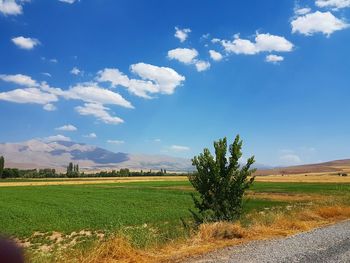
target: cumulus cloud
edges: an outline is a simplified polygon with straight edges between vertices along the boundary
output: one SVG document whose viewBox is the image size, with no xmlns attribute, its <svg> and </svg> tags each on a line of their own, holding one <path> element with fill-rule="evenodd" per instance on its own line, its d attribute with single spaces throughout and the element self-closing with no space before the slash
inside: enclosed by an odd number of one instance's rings
<svg viewBox="0 0 350 263">
<path fill-rule="evenodd" d="M 310 36 L 316 33 L 322 33 L 325 35 L 330 36 L 333 32 L 347 28 L 349 25 L 343 20 L 337 18 L 330 12 L 325 12 L 315 11 L 317 12 L 307 14 L 303 16 L 300 16 L 294 19 L 291 23 L 292 29 L 292 33 L 299 33 L 308 36 Z"/>
<path fill-rule="evenodd" d="M 113 68 L 105 68 L 105 69 L 98 71 L 97 75 L 96 80 L 100 82 L 110 82 L 113 88 L 119 85 L 126 87 L 130 86 L 129 85 L 130 80 L 129 79 L 125 74 L 121 72 L 117 69 Z"/>
<path fill-rule="evenodd" d="M 195 65 L 198 72 L 200 72 L 209 69 L 210 65 L 210 63 L 205 61 L 199 60 L 197 59 L 198 53 L 196 49 L 180 48 L 175 48 L 177 49 L 169 50 L 168 53 L 168 58 L 176 60 L 187 65 L 193 64 Z"/>
<path fill-rule="evenodd" d="M 69 124 L 65 125 L 64 125 L 60 127 L 58 127 L 54 130 L 63 131 L 75 131 L 79 130 L 73 125 Z"/>
<path fill-rule="evenodd" d="M 284 58 L 283 56 L 273 55 L 275 54 L 269 54 L 271 55 L 267 55 L 265 59 L 266 62 L 275 63 L 275 64 L 279 62 L 281 62 L 285 59 Z"/>
<path fill-rule="evenodd" d="M 101 88 L 96 85 L 96 83 L 83 83 L 72 87 L 67 90 L 63 90 L 59 88 L 50 87 L 46 82 L 38 83 L 27 76 L 18 74 L 16 75 L 1 75 L 1 79 L 26 86 L 37 85 L 38 87 L 18 89 L 5 92 L 0 92 L 0 100 L 2 100 L 19 103 L 29 103 L 42 104 L 44 109 L 48 111 L 52 111 L 56 109 L 52 102 L 58 101 L 59 97 L 62 97 L 68 99 L 80 100 L 85 102 L 84 106 L 76 107 L 76 110 L 82 115 L 92 115 L 106 123 L 115 124 L 123 122 L 120 118 L 111 116 L 109 113 L 109 108 L 105 107 L 104 104 L 116 105 L 128 108 L 133 108 L 132 104 L 126 100 L 119 94 L 110 90 Z"/>
<path fill-rule="evenodd" d="M 93 83 L 82 83 L 84 84 L 79 84 L 70 88 L 70 89 L 66 91 L 58 90 L 50 90 L 53 92 L 61 93 L 61 95 L 68 99 L 72 99 L 81 100 L 92 103 L 105 104 L 118 105 L 127 108 L 134 108 L 130 102 L 125 99 L 119 94 L 110 90 L 99 87 Z"/>
<path fill-rule="evenodd" d="M 66 136 L 62 135 L 58 134 L 60 135 L 55 135 L 43 138 L 43 140 L 48 142 L 63 141 L 71 141 L 71 138 L 70 138 Z"/>
<path fill-rule="evenodd" d="M 177 27 L 175 27 L 175 32 L 174 36 L 180 40 L 180 42 L 184 42 L 188 37 L 188 34 L 192 31 L 189 28 L 181 29 Z"/>
<path fill-rule="evenodd" d="M 316 0 L 315 5 L 322 8 L 328 7 L 327 8 L 339 9 L 343 8 L 350 7 L 350 0 Z"/>
<path fill-rule="evenodd" d="M 267 33 L 268 34 L 256 34 L 255 39 L 255 43 L 247 39 L 241 39 L 238 33 L 235 35 L 233 40 L 215 40 L 215 43 L 220 42 L 224 48 L 227 53 L 241 54 L 248 55 L 253 55 L 262 52 L 289 52 L 293 50 L 293 44 L 285 38 L 281 36 L 272 35 Z"/>
<path fill-rule="evenodd" d="M 136 74 L 144 80 L 149 80 L 153 82 L 159 93 L 166 94 L 173 94 L 176 87 L 180 86 L 185 79 L 185 77 L 179 74 L 174 70 L 170 68 L 166 67 L 160 67 L 149 64 L 143 63 L 139 63 L 133 64 L 130 68 L 132 72 Z"/>
<path fill-rule="evenodd" d="M 0 13 L 4 14 L 5 15 L 17 15 L 22 14 L 22 6 L 19 4 L 14 0 L 0 0 Z"/>
<path fill-rule="evenodd" d="M 0 79 L 6 82 L 10 82 L 13 83 L 26 87 L 34 87 L 38 86 L 38 83 L 29 76 L 21 74 L 9 75 L 0 74 Z"/>
<path fill-rule="evenodd" d="M 107 143 L 114 144 L 118 145 L 126 143 L 122 140 L 107 140 Z"/>
<path fill-rule="evenodd" d="M 58 97 L 56 95 L 49 93 L 43 91 L 38 88 L 25 88 L 23 89 L 17 89 L 5 92 L 0 92 L 0 100 L 3 100 L 18 103 L 27 103 L 40 104 L 44 105 L 45 104 L 49 104 L 52 102 L 58 101 Z"/>
<path fill-rule="evenodd" d="M 97 138 L 97 135 L 95 133 L 91 133 L 86 135 L 85 135 L 82 137 L 89 138 Z"/>
<path fill-rule="evenodd" d="M 78 106 L 74 109 L 81 115 L 90 115 L 95 117 L 99 120 L 107 124 L 119 124 L 124 122 L 121 118 L 114 116 L 113 116 L 108 112 L 111 110 L 103 105 L 96 103 L 86 103 L 82 106 Z"/>
<path fill-rule="evenodd" d="M 192 64 L 198 55 L 198 53 L 196 49 L 180 48 L 175 48 L 177 49 L 169 50 L 168 53 L 168 58 L 171 59 L 177 60 L 185 64 Z"/>
<path fill-rule="evenodd" d="M 0 75 L 1 80 L 14 83 L 27 88 L 17 89 L 0 93 L 0 100 L 3 100 L 20 103 L 34 103 L 43 105 L 44 110 L 52 111 L 56 109 L 52 103 L 62 98 L 69 100 L 79 100 L 84 102 L 84 105 L 76 107 L 75 110 L 82 115 L 90 115 L 95 117 L 105 123 L 112 124 L 122 123 L 123 119 L 110 115 L 110 109 L 104 105 L 115 105 L 132 109 L 134 108 L 131 103 L 118 93 L 108 89 L 100 87 L 97 82 L 90 82 L 80 83 L 65 90 L 49 86 L 45 81 L 39 83 L 28 76 L 20 74 L 14 75 Z M 99 71 L 95 80 L 102 82 L 109 81 L 112 87 L 119 85 L 125 86 L 129 92 L 141 97 L 150 98 L 149 94 L 154 94 L 158 93 L 165 94 L 172 94 L 176 88 L 181 85 L 185 78 L 174 70 L 166 67 L 160 67 L 144 63 L 138 63 L 130 66 L 130 71 L 140 79 L 130 79 L 125 75 L 116 69 L 106 69 Z"/>
<path fill-rule="evenodd" d="M 76 75 L 80 75 L 84 73 L 79 69 L 80 68 L 75 67 L 74 66 L 70 72 L 71 74 Z"/>
<path fill-rule="evenodd" d="M 176 152 L 181 152 L 188 151 L 191 149 L 187 146 L 175 145 L 171 145 L 173 146 L 170 146 L 170 149 Z"/>
<path fill-rule="evenodd" d="M 129 92 L 140 97 L 147 98 L 153 98 L 149 95 L 152 94 L 158 93 L 165 94 L 172 94 L 176 88 L 181 85 L 185 78 L 174 70 L 170 68 L 164 67 L 160 67 L 149 64 L 143 63 L 138 63 L 130 66 L 131 72 L 135 74 L 142 79 L 131 79 L 123 73 L 117 69 L 109 68 L 104 69 L 98 72 L 96 80 L 100 82 L 110 82 L 112 87 L 115 87 L 119 85 L 127 88 Z"/>
<path fill-rule="evenodd" d="M 210 63 L 206 61 L 198 60 L 195 64 L 197 71 L 200 72 L 207 70 L 210 68 Z"/>
<path fill-rule="evenodd" d="M 209 50 L 210 57 L 215 61 L 221 61 L 223 58 L 222 54 L 214 50 Z"/>
<path fill-rule="evenodd" d="M 34 38 L 28 38 L 21 36 L 13 38 L 12 37 L 12 42 L 18 47 L 22 49 L 30 50 L 34 48 L 36 46 L 40 44 L 39 40 L 38 40 Z"/>
<path fill-rule="evenodd" d="M 57 109 L 53 104 L 49 103 L 47 105 L 46 103 L 43 107 L 44 110 L 49 111 L 55 111 Z"/>
</svg>

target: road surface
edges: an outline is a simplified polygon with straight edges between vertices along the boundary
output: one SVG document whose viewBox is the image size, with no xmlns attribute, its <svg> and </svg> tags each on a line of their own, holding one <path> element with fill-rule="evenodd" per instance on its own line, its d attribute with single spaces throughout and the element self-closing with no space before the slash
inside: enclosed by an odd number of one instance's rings
<svg viewBox="0 0 350 263">
<path fill-rule="evenodd" d="M 294 262 L 303 263 L 350 263 L 350 220 L 344 222 L 302 233 L 286 238 L 278 239 L 267 241 L 256 241 L 242 245 L 227 248 L 190 260 L 189 263 L 249 263 L 296 263 Z"/>
</svg>

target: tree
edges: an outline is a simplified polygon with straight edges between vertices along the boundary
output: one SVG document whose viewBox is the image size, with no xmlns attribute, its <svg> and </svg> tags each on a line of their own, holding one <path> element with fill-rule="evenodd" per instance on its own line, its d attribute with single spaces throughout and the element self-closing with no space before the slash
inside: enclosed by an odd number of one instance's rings
<svg viewBox="0 0 350 263">
<path fill-rule="evenodd" d="M 71 161 L 67 167 L 67 176 L 70 175 L 73 171 L 73 164 Z"/>
<path fill-rule="evenodd" d="M 3 156 L 0 156 L 0 178 L 3 178 L 4 165 L 5 161 Z"/>
<path fill-rule="evenodd" d="M 254 156 L 248 159 L 246 164 L 241 167 L 239 160 L 242 156 L 241 147 L 242 149 L 242 143 L 238 134 L 229 148 L 230 155 L 227 159 L 227 139 L 223 138 L 218 141 L 214 142 L 215 154 L 215 159 L 211 154 L 209 149 L 205 148 L 203 152 L 199 156 L 195 156 L 192 160 L 192 164 L 196 167 L 197 172 L 188 175 L 190 182 L 199 194 L 199 199 L 193 193 L 192 197 L 195 205 L 199 212 L 190 211 L 197 223 L 216 221 L 232 221 L 238 219 L 242 212 L 242 204 L 244 193 L 254 181 L 254 177 L 249 178 L 255 170 L 250 168 L 255 161 Z"/>
<path fill-rule="evenodd" d="M 124 169 L 120 169 L 119 173 L 121 177 L 127 177 L 131 174 L 130 173 L 129 169 L 125 168 Z"/>
</svg>

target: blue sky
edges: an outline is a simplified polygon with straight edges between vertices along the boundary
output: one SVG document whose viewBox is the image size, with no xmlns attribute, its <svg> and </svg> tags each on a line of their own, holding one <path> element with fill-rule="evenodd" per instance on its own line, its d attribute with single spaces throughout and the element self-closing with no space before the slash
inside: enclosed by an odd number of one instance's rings
<svg viewBox="0 0 350 263">
<path fill-rule="evenodd" d="M 255 155 L 258 162 L 269 165 L 289 165 L 348 158 L 350 146 L 349 101 L 350 59 L 350 0 L 279 1 L 275 0 L 257 1 L 170 1 L 90 0 L 12 1 L 0 0 L 0 120 L 2 124 L 0 142 L 15 142 L 38 138 L 47 140 L 64 139 L 96 145 L 115 151 L 157 154 L 191 157 L 212 144 L 213 140 L 226 136 L 231 140 L 239 133 L 244 141 L 244 157 Z"/>
</svg>

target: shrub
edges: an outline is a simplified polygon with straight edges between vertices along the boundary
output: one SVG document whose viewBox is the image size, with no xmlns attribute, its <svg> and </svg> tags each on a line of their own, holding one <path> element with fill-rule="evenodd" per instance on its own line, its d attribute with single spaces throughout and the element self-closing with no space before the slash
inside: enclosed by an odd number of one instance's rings
<svg viewBox="0 0 350 263">
<path fill-rule="evenodd" d="M 232 221 L 238 219 L 242 212 L 242 207 L 243 195 L 253 182 L 255 177 L 248 179 L 256 169 L 250 169 L 254 161 L 254 156 L 248 159 L 246 164 L 242 168 L 238 161 L 242 155 L 241 149 L 243 144 L 238 134 L 229 148 L 230 157 L 226 158 L 227 152 L 227 139 L 224 138 L 214 143 L 215 153 L 215 159 L 211 154 L 209 149 L 205 148 L 203 152 L 199 156 L 195 156 L 192 161 L 198 172 L 188 175 L 190 182 L 199 194 L 199 200 L 195 195 L 191 195 L 198 212 L 191 211 L 194 218 L 197 223 L 219 221 Z"/>
</svg>

